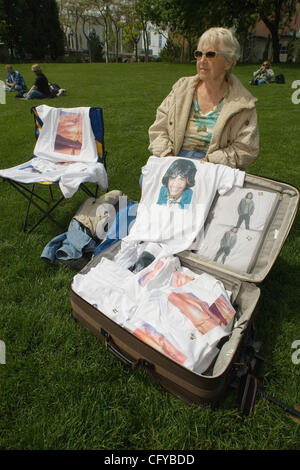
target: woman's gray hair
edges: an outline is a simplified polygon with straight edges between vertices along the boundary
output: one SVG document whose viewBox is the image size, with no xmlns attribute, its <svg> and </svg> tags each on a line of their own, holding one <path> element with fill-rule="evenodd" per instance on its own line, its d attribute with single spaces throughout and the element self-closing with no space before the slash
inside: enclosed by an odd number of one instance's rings
<svg viewBox="0 0 300 470">
<path fill-rule="evenodd" d="M 229 62 L 234 58 L 233 66 L 235 65 L 240 56 L 240 45 L 233 32 L 229 29 L 221 27 L 212 27 L 203 33 L 199 39 L 198 44 L 198 49 L 207 44 L 216 44 L 218 47 L 220 52 L 224 55 L 225 59 Z"/>
</svg>

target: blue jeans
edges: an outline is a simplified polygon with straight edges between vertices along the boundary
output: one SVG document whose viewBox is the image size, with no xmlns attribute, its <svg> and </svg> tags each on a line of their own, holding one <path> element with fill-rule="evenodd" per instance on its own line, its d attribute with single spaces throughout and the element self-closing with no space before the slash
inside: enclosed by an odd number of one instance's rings
<svg viewBox="0 0 300 470">
<path fill-rule="evenodd" d="M 16 86 L 12 89 L 6 85 L 5 86 L 5 91 L 9 91 L 7 92 L 14 91 L 25 91 L 23 90 L 21 85 L 14 85 Z"/>
<path fill-rule="evenodd" d="M 182 149 L 181 149 L 178 155 L 179 156 L 187 158 L 191 158 L 198 159 L 205 158 L 206 156 L 206 152 L 189 151 Z"/>
<path fill-rule="evenodd" d="M 42 259 L 47 262 L 56 264 L 60 260 L 66 260 L 79 259 L 86 254 L 95 250 L 97 243 L 89 235 L 86 230 L 76 219 L 72 218 L 68 228 L 68 231 L 52 239 L 45 247 L 41 255 Z"/>
<path fill-rule="evenodd" d="M 264 79 L 260 78 L 256 78 L 258 79 L 255 79 L 256 84 L 259 85 L 267 83 Z"/>
<path fill-rule="evenodd" d="M 23 96 L 25 97 L 23 98 L 30 99 L 37 99 L 46 98 L 46 95 L 43 93 L 37 90 L 33 90 Z"/>
</svg>

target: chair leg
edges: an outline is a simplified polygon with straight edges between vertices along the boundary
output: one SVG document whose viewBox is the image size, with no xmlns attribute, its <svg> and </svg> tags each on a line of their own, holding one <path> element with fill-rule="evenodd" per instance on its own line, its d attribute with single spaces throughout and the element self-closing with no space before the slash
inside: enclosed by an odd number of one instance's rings
<svg viewBox="0 0 300 470">
<path fill-rule="evenodd" d="M 32 233 L 35 228 L 44 220 L 48 217 L 52 221 L 60 228 L 65 232 L 65 227 L 57 221 L 54 217 L 50 215 L 53 210 L 64 200 L 64 195 L 52 206 L 51 206 L 49 210 L 46 210 L 37 203 L 34 199 L 34 197 L 37 198 L 49 206 L 49 202 L 34 192 L 35 184 L 32 185 L 31 190 L 25 187 L 21 184 L 7 179 L 4 179 L 9 183 L 20 193 L 26 198 L 28 202 L 26 210 L 25 217 L 22 228 L 23 232 Z M 27 230 L 28 226 L 28 222 L 29 212 L 32 204 L 44 214 L 34 226 L 29 230 Z M 53 195 L 51 190 L 52 199 L 53 199 Z"/>
<path fill-rule="evenodd" d="M 49 189 L 51 197 L 52 202 L 54 200 L 53 193 L 51 185 L 50 184 Z"/>
<path fill-rule="evenodd" d="M 90 197 L 97 198 L 98 190 L 98 186 L 96 183 L 96 190 L 94 194 L 86 185 L 82 183 L 80 186 L 81 189 Z"/>
<path fill-rule="evenodd" d="M 32 189 L 30 193 L 30 197 L 29 197 L 27 206 L 24 220 L 22 229 L 24 233 L 25 231 L 26 233 L 28 217 L 30 208 L 32 201 L 33 193 L 35 186 L 35 184 L 33 184 L 32 187 Z"/>
<path fill-rule="evenodd" d="M 39 224 L 48 217 L 51 220 L 59 227 L 64 231 L 65 231 L 65 227 L 54 219 L 50 214 L 64 199 L 65 199 L 63 195 L 51 208 L 49 211 L 45 211 L 38 205 L 33 201 L 32 202 L 35 206 L 39 208 L 44 214 L 44 216 L 40 218 L 38 222 L 27 232 L 28 234 L 32 233 Z"/>
</svg>

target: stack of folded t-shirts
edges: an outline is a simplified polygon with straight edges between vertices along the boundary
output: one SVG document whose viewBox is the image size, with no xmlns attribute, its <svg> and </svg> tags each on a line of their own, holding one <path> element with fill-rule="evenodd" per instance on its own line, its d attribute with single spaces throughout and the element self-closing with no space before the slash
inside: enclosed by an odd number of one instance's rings
<svg viewBox="0 0 300 470">
<path fill-rule="evenodd" d="M 225 289 L 222 283 L 208 274 L 196 274 L 181 265 L 178 256 L 165 256 L 157 243 L 138 243 L 128 254 L 128 245 L 124 243 L 120 252 L 113 261 L 103 257 L 100 262 L 85 274 L 78 273 L 74 278 L 72 287 L 75 292 L 110 318 L 146 343 L 180 364 L 200 374 L 205 371 L 219 352 L 218 343 L 231 332 L 235 317 L 235 311 L 230 302 L 230 294 Z"/>
</svg>

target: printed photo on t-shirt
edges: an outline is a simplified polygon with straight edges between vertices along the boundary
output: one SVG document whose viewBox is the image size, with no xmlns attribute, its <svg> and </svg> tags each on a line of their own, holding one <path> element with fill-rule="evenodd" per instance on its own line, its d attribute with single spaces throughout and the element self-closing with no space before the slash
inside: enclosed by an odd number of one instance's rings
<svg viewBox="0 0 300 470">
<path fill-rule="evenodd" d="M 219 326 L 224 326 L 226 327 L 232 320 L 236 313 L 230 302 L 226 299 L 224 295 L 221 294 L 215 301 L 215 302 L 208 307 L 210 311 L 215 313 L 215 315 L 219 317 L 221 321 L 221 325 Z"/>
<path fill-rule="evenodd" d="M 134 330 L 134 335 L 140 339 L 147 344 L 151 346 L 155 349 L 168 356 L 177 362 L 182 364 L 186 361 L 187 357 L 174 346 L 163 334 L 156 330 L 153 326 L 148 323 L 143 323 L 142 326 Z"/>
<path fill-rule="evenodd" d="M 265 191 L 249 188 L 240 188 L 234 187 L 224 195 L 219 197 L 211 211 L 206 222 L 206 226 L 209 223 L 213 225 L 218 224 L 230 226 L 235 226 L 239 229 L 261 231 L 263 230 L 270 213 L 273 209 L 277 199 L 276 193 L 269 191 Z"/>
<path fill-rule="evenodd" d="M 237 234 L 238 228 L 236 227 L 232 227 L 232 228 L 225 231 L 220 241 L 220 245 L 218 250 L 214 258 L 214 261 L 218 261 L 219 257 L 221 257 L 220 259 L 223 264 L 225 264 L 227 256 L 229 256 L 237 241 Z"/>
<path fill-rule="evenodd" d="M 234 187 L 225 195 L 219 196 L 209 213 L 206 220 L 204 237 L 195 249 L 199 255 L 216 262 L 233 268 L 247 272 L 251 271 L 254 257 L 263 239 L 263 232 L 268 223 L 270 215 L 276 209 L 277 199 L 276 193 L 269 191 L 265 191 L 249 188 L 240 188 Z"/>
<path fill-rule="evenodd" d="M 179 158 L 173 162 L 167 170 L 162 179 L 162 184 L 157 202 L 158 205 L 167 205 L 171 207 L 178 207 L 182 209 L 187 209 L 192 201 L 193 191 L 191 188 L 195 185 L 195 177 L 197 170 L 195 164 L 191 161 Z"/>
<path fill-rule="evenodd" d="M 224 329 L 232 319 L 235 313 L 235 311 L 222 294 L 210 307 L 207 302 L 202 300 L 192 293 L 191 292 L 183 293 L 179 293 L 173 292 L 168 296 L 168 300 L 178 307 L 181 312 L 188 317 L 201 334 L 205 334 L 217 326 L 220 326 Z"/>
<path fill-rule="evenodd" d="M 249 230 L 250 228 L 249 226 L 251 218 L 255 209 L 255 205 L 253 199 L 253 192 L 249 191 L 244 198 L 242 198 L 239 204 L 237 209 L 238 213 L 238 218 L 236 226 L 238 228 L 244 223 L 246 229 Z"/>
<path fill-rule="evenodd" d="M 205 334 L 213 328 L 220 324 L 213 317 L 209 311 L 209 306 L 207 302 L 201 300 L 191 292 L 187 293 L 180 293 L 172 292 L 168 297 L 169 301 L 178 307 L 181 312 L 189 318 L 200 333 Z"/>
<path fill-rule="evenodd" d="M 195 277 L 192 277 L 188 275 L 178 271 L 174 271 L 176 272 L 173 272 L 171 277 L 170 284 L 171 287 L 177 288 L 181 287 L 185 285 L 189 282 L 195 279 Z"/>
<path fill-rule="evenodd" d="M 148 284 L 149 281 L 153 279 L 158 272 L 164 265 L 163 261 L 162 260 L 158 260 L 153 269 L 141 277 L 138 281 L 141 286 L 144 287 Z"/>
<path fill-rule="evenodd" d="M 57 152 L 70 155 L 80 155 L 81 150 L 82 146 L 82 114 L 73 112 L 66 112 L 60 109 L 60 112 L 55 142 L 54 151 Z"/>
</svg>

